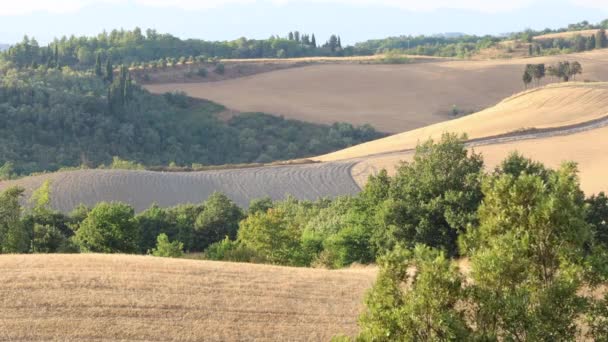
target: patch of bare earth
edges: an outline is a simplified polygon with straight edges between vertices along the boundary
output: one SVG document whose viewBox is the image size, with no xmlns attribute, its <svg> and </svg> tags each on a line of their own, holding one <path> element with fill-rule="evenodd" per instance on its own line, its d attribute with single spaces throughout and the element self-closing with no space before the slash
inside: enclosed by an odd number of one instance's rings
<svg viewBox="0 0 608 342">
<path fill-rule="evenodd" d="M 608 80 L 608 49 L 570 55 L 502 60 L 460 61 L 430 60 L 426 62 L 398 65 L 354 63 L 317 63 L 307 66 L 257 74 L 218 82 L 190 83 L 178 82 L 145 86 L 152 92 L 184 91 L 191 96 L 210 100 L 242 112 L 263 112 L 283 115 L 287 118 L 319 123 L 330 124 L 338 121 L 359 124 L 369 123 L 380 131 L 396 133 L 411 130 L 451 119 L 450 113 L 455 105 L 459 111 L 474 112 L 494 105 L 503 99 L 521 91 L 523 87 L 521 76 L 524 66 L 529 63 L 553 63 L 563 60 L 578 60 L 584 67 L 582 79 L 597 80 Z"/>
<path fill-rule="evenodd" d="M 90 341 L 130 340 L 147 341 L 326 341 L 336 334 L 354 335 L 358 332 L 357 319 L 363 307 L 364 293 L 373 283 L 377 271 L 373 267 L 332 271 L 326 270 L 158 258 L 145 256 L 103 255 L 82 254 L 78 255 L 0 255 L 0 339 L 14 341 L 48 340 L 65 341 L 73 340 Z"/>
</svg>

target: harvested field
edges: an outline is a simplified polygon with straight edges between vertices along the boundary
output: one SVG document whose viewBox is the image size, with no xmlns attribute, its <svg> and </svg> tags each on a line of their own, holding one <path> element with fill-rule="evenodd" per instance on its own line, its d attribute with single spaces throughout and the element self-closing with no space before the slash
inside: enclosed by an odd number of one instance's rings
<svg viewBox="0 0 608 342">
<path fill-rule="evenodd" d="M 565 39 L 567 38 L 571 38 L 578 35 L 585 37 L 587 37 L 595 35 L 598 31 L 597 29 L 593 29 L 591 30 L 573 31 L 554 33 L 542 35 L 534 37 L 532 38 L 535 40 L 539 40 L 556 39 L 561 38 Z"/>
<path fill-rule="evenodd" d="M 82 254 L 78 255 L 0 255 L 0 271 L 4 279 L 0 284 L 0 339 L 9 341 L 60 340 L 106 341 L 111 340 L 246 341 L 327 341 L 336 334 L 354 335 L 358 332 L 357 319 L 362 309 L 364 293 L 373 284 L 377 270 L 371 266 L 336 271 L 243 264 L 157 258 L 144 256 L 104 255 Z"/>
<path fill-rule="evenodd" d="M 81 203 L 92 206 L 101 201 L 119 201 L 131 204 L 137 212 L 144 210 L 154 203 L 164 207 L 173 206 L 182 203 L 198 203 L 204 201 L 215 191 L 222 192 L 242 207 L 247 207 L 250 200 L 268 196 L 276 200 L 282 199 L 291 194 L 299 199 L 313 200 L 324 197 L 334 197 L 340 195 L 357 193 L 360 189 L 350 176 L 351 162 L 339 163 L 310 164 L 302 165 L 266 167 L 242 169 L 195 172 L 164 172 L 117 170 L 85 170 L 60 172 L 30 177 L 14 181 L 0 183 L 0 190 L 16 185 L 25 187 L 28 199 L 32 191 L 40 187 L 45 180 L 51 180 L 52 184 L 51 207 L 66 213 Z"/>
<path fill-rule="evenodd" d="M 354 158 L 358 158 L 375 154 L 400 151 L 415 148 L 418 142 L 431 138 L 439 138 L 444 132 L 461 133 L 467 133 L 470 139 L 474 139 L 521 131 L 528 129 L 539 129 L 577 124 L 597 119 L 608 115 L 608 83 L 564 83 L 550 85 L 546 87 L 529 90 L 506 99 L 495 106 L 474 114 L 457 119 L 425 127 L 362 144 L 316 158 L 321 161 L 330 161 Z"/>
<path fill-rule="evenodd" d="M 183 91 L 194 97 L 205 98 L 242 112 L 265 112 L 305 121 L 329 124 L 338 121 L 360 124 L 369 123 L 379 130 L 391 133 L 403 132 L 450 119 L 453 106 L 464 112 L 474 112 L 494 105 L 501 100 L 522 90 L 521 74 L 526 63 L 554 63 L 561 60 L 579 60 L 585 69 L 582 79 L 597 80 L 608 80 L 608 50 L 604 49 L 572 55 L 502 60 L 470 61 L 436 61 L 399 65 L 355 64 L 320 64 L 271 72 L 219 82 L 205 83 L 170 83 L 145 86 L 152 92 L 161 93 L 178 90 Z"/>
<path fill-rule="evenodd" d="M 601 192 L 608 192 L 608 180 L 606 176 L 608 168 L 608 127 L 597 129 L 569 135 L 530 140 L 515 141 L 506 143 L 481 146 L 471 148 L 478 153 L 482 153 L 486 165 L 486 169 L 491 170 L 512 152 L 517 151 L 528 157 L 541 162 L 550 167 L 557 168 L 563 161 L 574 161 L 578 163 L 582 190 L 588 195 Z M 377 172 L 382 169 L 386 169 L 390 174 L 394 174 L 395 168 L 401 161 L 411 161 L 413 155 L 412 151 L 404 153 L 393 153 L 363 158 L 352 170 L 354 178 L 361 187 L 366 183 L 368 176 Z"/>
</svg>

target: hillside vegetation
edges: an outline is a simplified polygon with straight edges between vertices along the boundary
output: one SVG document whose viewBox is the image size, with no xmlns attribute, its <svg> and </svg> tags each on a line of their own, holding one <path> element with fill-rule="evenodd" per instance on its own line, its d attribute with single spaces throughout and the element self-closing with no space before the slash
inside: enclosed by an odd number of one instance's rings
<svg viewBox="0 0 608 342">
<path fill-rule="evenodd" d="M 219 114 L 226 108 L 207 101 L 196 101 L 178 93 L 153 95 L 132 82 L 128 73 L 123 70 L 120 75 L 98 76 L 93 73 L 44 67 L 20 69 L 1 67 L 0 94 L 0 164 L 11 163 L 14 173 L 23 174 L 40 171 L 52 171 L 65 167 L 110 165 L 114 156 L 148 165 L 167 165 L 171 163 L 188 166 L 193 164 L 216 165 L 253 162 L 264 162 L 310 156 L 323 151 L 341 148 L 381 136 L 371 126 L 355 127 L 349 124 L 335 124 L 330 127 L 294 121 L 259 113 L 245 113 L 234 116 L 227 121 L 222 121 Z M 10 176 L 11 171 L 5 168 L 3 177 Z"/>
</svg>

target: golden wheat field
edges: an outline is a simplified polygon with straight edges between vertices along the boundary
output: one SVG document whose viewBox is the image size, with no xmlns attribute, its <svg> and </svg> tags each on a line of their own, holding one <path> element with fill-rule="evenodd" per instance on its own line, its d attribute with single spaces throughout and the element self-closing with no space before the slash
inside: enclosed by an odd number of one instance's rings
<svg viewBox="0 0 608 342">
<path fill-rule="evenodd" d="M 373 284 L 376 273 L 375 267 L 362 267 L 335 271 L 258 265 L 158 258 L 146 256 L 106 255 L 0 255 L 0 340 L 17 341 L 44 340 L 68 341 L 72 340 L 89 341 L 128 340 L 151 341 L 311 341 L 326 341 L 338 334 L 354 335 L 358 332 L 357 319 L 363 307 L 364 292 Z"/>
<path fill-rule="evenodd" d="M 154 84 L 145 86 L 152 92 L 184 91 L 191 96 L 215 101 L 233 110 L 244 112 L 251 111 L 265 112 L 305 121 L 329 124 L 338 121 L 359 124 L 369 123 L 380 131 L 399 133 L 450 119 L 450 113 L 455 106 L 461 112 L 475 112 L 494 105 L 503 99 L 523 90 L 521 79 L 522 70 L 527 63 L 554 63 L 561 60 L 577 60 L 583 65 L 584 73 L 580 79 L 597 80 L 608 79 L 608 49 L 571 55 L 501 60 L 471 61 L 435 61 L 397 65 L 378 64 L 326 63 L 275 71 L 218 82 Z"/>
</svg>

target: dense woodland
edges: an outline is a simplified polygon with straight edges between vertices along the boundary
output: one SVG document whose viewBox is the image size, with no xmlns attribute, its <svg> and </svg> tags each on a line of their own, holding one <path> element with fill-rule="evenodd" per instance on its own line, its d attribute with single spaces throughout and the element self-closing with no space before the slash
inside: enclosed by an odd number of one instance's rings
<svg viewBox="0 0 608 342">
<path fill-rule="evenodd" d="M 40 67 L 18 69 L 5 67 L 0 69 L 0 165 L 10 163 L 15 174 L 25 174 L 40 171 L 52 171 L 64 167 L 86 166 L 91 167 L 110 164 L 115 156 L 149 166 L 175 164 L 185 166 L 193 164 L 214 165 L 255 162 L 266 162 L 317 155 L 383 136 L 369 126 L 355 127 L 349 124 L 336 124 L 329 126 L 310 124 L 258 113 L 239 114 L 226 122 L 216 117 L 224 108 L 216 104 L 191 99 L 181 94 L 152 95 L 134 83 L 124 68 L 118 73 L 75 71 L 67 67 L 61 69 Z M 4 177 L 11 171 L 4 169 Z"/>
<path fill-rule="evenodd" d="M 247 210 L 242 210 L 224 195 L 216 193 L 203 203 L 164 209 L 156 206 L 137 214 L 125 203 L 99 203 L 94 208 L 78 207 L 68 216 L 54 211 L 48 206 L 53 184 L 46 183 L 33 194 L 27 209 L 23 210 L 19 204 L 23 189 L 11 188 L 0 195 L 0 253 L 47 253 L 64 252 L 143 253 L 166 257 L 180 257 L 186 252 L 202 252 L 206 259 L 298 266 L 344 267 L 354 263 L 379 263 L 379 277 L 366 298 L 367 309 L 361 318 L 361 340 L 388 341 L 433 340 L 574 340 L 583 321 L 589 326 L 588 337 L 600 339 L 606 336 L 608 298 L 601 300 L 589 296 L 590 291 L 608 280 L 608 197 L 602 194 L 586 198 L 580 189 L 576 165 L 569 162 L 554 170 L 513 153 L 491 173 L 485 173 L 482 155 L 469 153 L 464 144 L 466 138 L 445 134 L 440 142 L 429 141 L 418 146 L 412 163 L 403 163 L 393 178 L 383 172 L 371 177 L 365 189 L 357 196 L 310 202 L 290 198 L 276 203 L 268 199 L 253 200 Z M 471 271 L 458 269 L 456 259 L 467 257 Z M 416 277 L 406 271 L 411 267 L 417 268 Z"/>
</svg>

